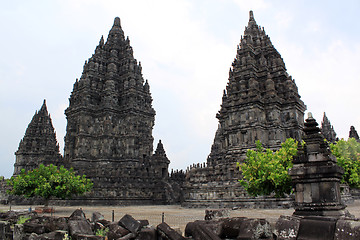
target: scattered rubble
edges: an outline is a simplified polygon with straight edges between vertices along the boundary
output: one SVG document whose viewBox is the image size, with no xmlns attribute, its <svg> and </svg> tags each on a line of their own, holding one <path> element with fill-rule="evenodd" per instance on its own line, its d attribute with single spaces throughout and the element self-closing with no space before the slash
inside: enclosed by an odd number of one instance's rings
<svg viewBox="0 0 360 240">
<path fill-rule="evenodd" d="M 98 212 L 93 213 L 91 220 L 87 219 L 84 212 L 80 209 L 76 209 L 69 217 L 61 217 L 43 216 L 39 215 L 35 212 L 24 211 L 20 212 L 11 211 L 0 213 L 0 239 L 9 240 L 42 240 L 49 239 L 62 240 L 66 239 L 79 240 L 182 240 L 186 239 L 193 240 L 236 240 L 255 239 L 280 240 L 313 239 L 312 236 L 316 236 L 315 239 L 338 240 L 354 240 L 360 238 L 360 220 L 354 218 L 342 217 L 338 218 L 330 217 L 304 216 L 281 216 L 275 224 L 271 225 L 266 219 L 258 218 L 235 217 L 231 218 L 218 218 L 210 220 L 198 220 L 187 224 L 185 230 L 184 235 L 164 222 L 155 227 L 150 225 L 147 220 L 138 220 L 127 214 L 123 216 L 120 220 L 112 222 L 105 220 L 102 214 Z M 22 224 L 18 224 L 21 218 L 29 219 Z"/>
</svg>

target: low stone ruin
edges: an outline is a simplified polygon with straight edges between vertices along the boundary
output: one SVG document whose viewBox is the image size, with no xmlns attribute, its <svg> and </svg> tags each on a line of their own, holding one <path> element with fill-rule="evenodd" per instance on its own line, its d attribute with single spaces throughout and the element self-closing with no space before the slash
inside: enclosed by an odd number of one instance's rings
<svg viewBox="0 0 360 240">
<path fill-rule="evenodd" d="M 155 227 L 150 225 L 148 220 L 136 220 L 130 215 L 126 214 L 119 221 L 111 222 L 105 219 L 103 215 L 97 212 L 93 213 L 91 219 L 87 219 L 84 213 L 81 209 L 77 209 L 72 213 L 70 217 L 61 217 L 41 216 L 34 212 L 19 212 L 11 211 L 0 213 L 0 239 L 8 240 L 12 239 L 17 240 L 43 240 L 47 239 L 62 240 L 66 239 L 79 240 L 180 240 L 188 239 L 199 240 L 221 240 L 219 239 L 236 240 L 262 239 L 273 240 L 278 239 L 283 240 L 288 239 L 292 240 L 301 239 L 347 240 L 360 239 L 360 220 L 346 217 L 339 218 L 331 217 L 326 218 L 313 216 L 302 217 L 298 216 L 281 216 L 276 223 L 271 223 L 265 219 L 240 217 L 226 218 L 213 217 L 211 220 L 198 220 L 187 224 L 183 236 L 179 231 L 172 228 L 164 222 Z M 29 218 L 26 222 L 21 224 L 17 224 L 20 218 Z M 213 209 L 210 213 L 214 213 Z"/>
</svg>

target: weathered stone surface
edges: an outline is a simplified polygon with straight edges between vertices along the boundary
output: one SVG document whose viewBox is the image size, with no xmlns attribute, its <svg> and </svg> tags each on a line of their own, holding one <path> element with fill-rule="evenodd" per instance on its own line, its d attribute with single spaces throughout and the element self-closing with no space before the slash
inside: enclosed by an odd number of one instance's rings
<svg viewBox="0 0 360 240">
<path fill-rule="evenodd" d="M 186 225 L 185 230 L 185 236 L 190 237 L 188 236 L 193 236 L 193 235 L 196 230 L 200 225 L 205 226 L 206 226 L 206 228 L 212 231 L 215 235 L 220 236 L 222 235 L 223 229 L 223 221 L 221 220 L 203 221 L 205 220 L 196 220 L 198 221 L 191 222 Z"/>
<path fill-rule="evenodd" d="M 97 212 L 93 212 L 92 215 L 91 221 L 93 222 L 97 222 L 97 221 L 105 219 L 104 218 L 104 217 L 101 213 Z"/>
<path fill-rule="evenodd" d="M 223 94 L 221 109 L 216 116 L 219 120 L 219 124 L 209 156 L 206 164 L 194 165 L 188 169 L 184 190 L 184 206 L 209 206 L 228 207 L 241 206 L 246 203 L 246 199 L 252 200 L 237 180 L 242 176 L 236 167 L 236 162 L 242 162 L 248 149 L 255 148 L 255 141 L 260 140 L 265 148 L 278 149 L 285 140 L 290 137 L 301 140 L 304 112 L 306 107 L 300 98 L 294 79 L 287 73 L 284 62 L 279 53 L 274 47 L 263 29 L 258 26 L 251 10 L 249 21 L 237 50 L 236 57 L 229 72 L 229 78 L 227 86 Z"/>
<path fill-rule="evenodd" d="M 192 234 L 192 238 L 195 240 L 221 240 L 221 238 L 216 234 L 206 225 L 202 224 L 199 224 L 193 229 Z"/>
<path fill-rule="evenodd" d="M 40 224 L 31 222 L 25 222 L 23 225 L 23 231 L 26 233 L 32 233 L 41 234 L 45 233 L 45 226 L 44 224 Z"/>
<path fill-rule="evenodd" d="M 136 234 L 129 232 L 131 233 L 129 233 L 126 235 L 122 237 L 117 239 L 118 240 L 131 240 L 135 238 L 136 236 Z"/>
<path fill-rule="evenodd" d="M 10 223 L 6 221 L 0 221 L 0 239 L 9 240 L 7 239 L 12 239 L 12 235 L 13 235 L 10 227 Z"/>
<path fill-rule="evenodd" d="M 63 231 L 59 230 L 58 231 L 54 231 L 52 232 L 39 235 L 33 235 L 35 240 L 61 240 L 65 239 L 65 235 L 67 234 L 67 231 Z"/>
<path fill-rule="evenodd" d="M 228 217 L 229 215 L 229 210 L 227 209 L 206 209 L 205 212 L 205 220 L 213 220 L 221 218 Z"/>
<path fill-rule="evenodd" d="M 93 230 L 92 232 L 91 224 L 86 220 L 69 220 L 68 224 L 69 226 L 69 231 L 71 236 L 82 234 L 91 235 L 93 235 Z"/>
<path fill-rule="evenodd" d="M 133 233 L 137 233 L 140 230 L 141 226 L 140 222 L 136 220 L 130 215 L 126 214 L 119 220 L 119 225 L 125 228 L 131 232 Z"/>
<path fill-rule="evenodd" d="M 158 225 L 156 229 L 157 229 L 158 235 L 162 240 L 184 240 L 185 238 L 178 233 L 178 232 L 171 228 L 168 224 L 164 223 L 162 223 Z"/>
<path fill-rule="evenodd" d="M 346 219 L 339 219 L 336 224 L 334 239 L 335 240 L 355 240 L 360 239 L 360 221 L 356 220 Z"/>
<path fill-rule="evenodd" d="M 69 220 L 86 220 L 86 216 L 84 212 L 83 213 L 82 209 L 77 209 L 70 215 Z"/>
<path fill-rule="evenodd" d="M 277 239 L 280 240 L 296 240 L 297 238 L 298 233 L 300 224 L 300 218 L 295 216 L 280 216 L 280 217 L 276 223 L 275 230 L 275 234 L 277 235 Z"/>
<path fill-rule="evenodd" d="M 114 222 L 109 225 L 109 230 L 117 235 L 119 235 L 121 237 L 126 235 L 131 232 L 125 228 L 121 226 L 120 226 L 118 222 Z"/>
<path fill-rule="evenodd" d="M 230 218 L 222 219 L 223 225 L 222 225 L 223 227 L 221 235 L 222 238 L 236 238 L 239 234 L 241 227 L 242 224 L 245 219 L 248 219 L 244 217 L 236 217 L 234 218 Z"/>
<path fill-rule="evenodd" d="M 81 234 L 76 234 L 73 238 L 76 240 L 104 240 L 104 237 L 100 236 L 93 235 Z"/>
<path fill-rule="evenodd" d="M 269 223 L 269 222 L 264 219 L 244 219 L 241 225 L 240 224 L 239 234 L 237 237 L 238 240 L 255 239 L 273 239 L 273 235 L 271 227 Z"/>
<path fill-rule="evenodd" d="M 21 224 L 16 224 L 14 225 L 13 238 L 15 240 L 23 240 L 24 236 L 25 238 L 24 226 Z"/>
<path fill-rule="evenodd" d="M 336 222 L 337 220 L 336 218 L 326 217 L 318 217 L 312 216 L 310 217 L 305 217 L 300 220 L 300 224 L 299 231 L 297 236 L 297 240 L 310 240 L 314 239 L 319 240 L 331 240 L 334 238 Z"/>
<path fill-rule="evenodd" d="M 136 240 L 158 240 L 157 236 L 157 232 L 155 228 L 153 227 L 145 227 L 147 228 L 142 228 L 135 239 Z"/>
</svg>

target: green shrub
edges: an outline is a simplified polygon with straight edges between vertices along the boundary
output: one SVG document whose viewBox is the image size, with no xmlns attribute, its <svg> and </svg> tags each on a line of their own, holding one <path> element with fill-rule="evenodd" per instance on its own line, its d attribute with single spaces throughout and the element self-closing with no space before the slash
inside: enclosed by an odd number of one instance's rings
<svg viewBox="0 0 360 240">
<path fill-rule="evenodd" d="M 23 224 L 32 218 L 29 216 L 20 216 L 18 220 L 17 219 L 17 224 Z"/>
<path fill-rule="evenodd" d="M 256 150 L 248 150 L 246 154 L 246 158 L 243 163 L 236 163 L 242 173 L 242 177 L 239 181 L 248 193 L 253 196 L 275 194 L 275 197 L 281 197 L 292 192 L 291 178 L 288 174 L 288 170 L 293 166 L 292 159 L 297 153 L 298 142 L 290 137 L 285 142 L 281 144 L 281 148 L 275 152 L 270 149 L 264 149 L 260 141 L 256 141 Z"/>
<path fill-rule="evenodd" d="M 346 142 L 343 138 L 334 144 L 329 144 L 333 155 L 336 157 L 338 165 L 344 169 L 344 174 L 342 179 L 342 183 L 347 183 L 351 187 L 360 188 L 360 143 L 353 138 L 349 138 Z"/>
</svg>

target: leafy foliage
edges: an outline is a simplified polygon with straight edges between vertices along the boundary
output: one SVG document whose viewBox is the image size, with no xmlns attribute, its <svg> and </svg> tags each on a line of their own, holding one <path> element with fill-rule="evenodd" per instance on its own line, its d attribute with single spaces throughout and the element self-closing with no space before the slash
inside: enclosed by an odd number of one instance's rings
<svg viewBox="0 0 360 240">
<path fill-rule="evenodd" d="M 100 236 L 105 237 L 109 231 L 109 228 L 102 228 L 104 229 L 100 229 L 96 230 L 96 231 L 95 235 L 98 236 Z"/>
<path fill-rule="evenodd" d="M 75 175 L 74 171 L 72 168 L 68 170 L 62 166 L 59 168 L 53 165 L 45 166 L 42 163 L 39 167 L 31 171 L 26 172 L 23 168 L 19 175 L 8 180 L 8 184 L 13 188 L 7 193 L 17 195 L 23 195 L 28 198 L 35 196 L 39 196 L 47 200 L 51 197 L 57 197 L 63 199 L 70 198 L 74 195 L 79 195 L 91 190 L 93 183 L 83 175 Z"/>
<path fill-rule="evenodd" d="M 20 216 L 17 222 L 17 224 L 23 224 L 32 218 L 29 216 Z"/>
<path fill-rule="evenodd" d="M 346 141 L 343 139 L 339 140 L 336 144 L 330 144 L 330 148 L 333 155 L 337 158 L 337 162 L 339 166 L 340 166 L 344 169 L 344 173 L 342 183 L 347 183 L 351 187 L 360 188 L 360 144 L 354 138 L 350 138 Z"/>
<path fill-rule="evenodd" d="M 249 194 L 253 196 L 264 195 L 269 195 L 273 193 L 278 197 L 291 193 L 292 188 L 290 176 L 288 174 L 288 170 L 293 166 L 292 159 L 297 153 L 298 142 L 292 138 L 288 138 L 281 146 L 282 146 L 278 151 L 274 152 L 270 149 L 264 149 L 260 141 L 256 141 L 256 150 L 248 150 L 246 154 L 246 158 L 243 163 L 236 163 L 242 173 L 243 178 L 239 181 Z"/>
</svg>

